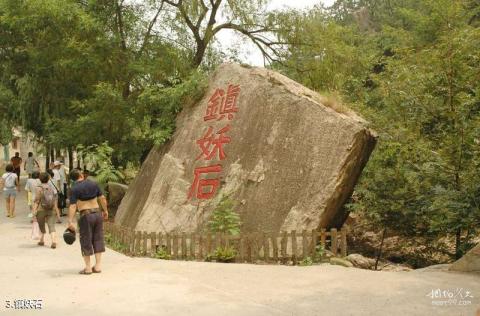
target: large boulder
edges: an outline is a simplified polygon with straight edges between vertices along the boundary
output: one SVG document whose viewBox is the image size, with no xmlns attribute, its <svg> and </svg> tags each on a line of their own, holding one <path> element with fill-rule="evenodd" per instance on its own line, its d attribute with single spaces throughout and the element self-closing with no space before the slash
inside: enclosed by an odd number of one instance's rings
<svg viewBox="0 0 480 316">
<path fill-rule="evenodd" d="M 347 215 L 342 206 L 350 196 L 355 184 L 375 145 L 376 137 L 367 127 L 366 122 L 352 111 L 325 98 L 278 73 L 262 68 L 249 68 L 234 64 L 223 64 L 213 74 L 203 99 L 193 106 L 183 109 L 177 119 L 176 131 L 169 143 L 162 147 L 153 149 L 150 153 L 119 207 L 116 222 L 139 230 L 173 232 L 196 232 L 204 230 L 212 212 L 224 196 L 228 196 L 236 205 L 235 210 L 240 214 L 243 232 L 294 230 L 341 227 Z"/>
<path fill-rule="evenodd" d="M 480 272 L 480 244 L 478 244 L 466 254 L 461 258 L 455 262 L 451 265 L 449 270 L 453 271 L 468 272 Z"/>
<path fill-rule="evenodd" d="M 116 211 L 117 211 L 120 204 L 128 189 L 127 185 L 115 182 L 109 182 L 107 186 L 108 196 L 108 203 L 110 214 L 112 217 L 116 215 Z"/>
</svg>

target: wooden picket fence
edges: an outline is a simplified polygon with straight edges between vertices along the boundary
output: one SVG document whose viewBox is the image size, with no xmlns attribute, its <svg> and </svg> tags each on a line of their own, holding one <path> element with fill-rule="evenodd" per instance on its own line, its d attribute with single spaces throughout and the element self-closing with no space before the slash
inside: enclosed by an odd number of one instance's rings
<svg viewBox="0 0 480 316">
<path fill-rule="evenodd" d="M 115 250 L 131 256 L 146 256 L 153 257 L 160 250 L 174 260 L 204 260 L 209 255 L 213 253 L 217 247 L 232 247 L 236 252 L 235 262 L 244 263 L 242 262 L 255 263 L 260 260 L 269 263 L 286 263 L 291 262 L 296 265 L 299 261 L 308 257 L 314 258 L 317 245 L 321 245 L 323 249 L 331 251 L 334 256 L 346 256 L 347 252 L 346 228 L 339 230 L 334 228 L 329 231 L 324 230 L 326 229 L 297 232 L 296 231 L 275 233 L 261 233 L 243 234 L 235 236 L 220 234 L 185 234 L 172 234 L 155 232 L 135 231 L 129 228 L 119 226 L 112 223 L 104 223 L 106 232 L 111 238 L 110 242 L 116 246 Z"/>
</svg>

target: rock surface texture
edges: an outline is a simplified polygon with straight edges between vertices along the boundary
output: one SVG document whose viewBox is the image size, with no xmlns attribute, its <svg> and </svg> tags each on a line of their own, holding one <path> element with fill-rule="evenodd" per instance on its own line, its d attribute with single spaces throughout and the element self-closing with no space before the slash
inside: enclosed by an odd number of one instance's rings
<svg viewBox="0 0 480 316">
<path fill-rule="evenodd" d="M 341 227 L 347 215 L 342 207 L 351 194 L 355 184 L 375 145 L 376 135 L 368 129 L 365 121 L 350 110 L 328 102 L 325 98 L 278 73 L 262 68 L 248 68 L 234 64 L 224 64 L 217 69 L 210 79 L 209 86 L 203 98 L 192 107 L 184 108 L 177 120 L 177 129 L 170 142 L 164 146 L 152 150 L 119 207 L 115 222 L 138 230 L 172 232 L 200 232 L 206 229 L 211 214 L 224 195 L 228 195 L 235 203 L 242 220 L 242 232 L 272 232 L 320 228 Z"/>
<path fill-rule="evenodd" d="M 449 270 L 453 271 L 468 272 L 480 272 L 480 244 L 478 244 L 466 254 L 461 258 L 455 262 L 450 266 Z"/>
<path fill-rule="evenodd" d="M 117 211 L 120 204 L 128 189 L 128 186 L 126 185 L 114 182 L 109 182 L 107 186 L 108 196 L 108 205 L 109 211 L 111 216 L 115 216 L 116 212 Z"/>
</svg>

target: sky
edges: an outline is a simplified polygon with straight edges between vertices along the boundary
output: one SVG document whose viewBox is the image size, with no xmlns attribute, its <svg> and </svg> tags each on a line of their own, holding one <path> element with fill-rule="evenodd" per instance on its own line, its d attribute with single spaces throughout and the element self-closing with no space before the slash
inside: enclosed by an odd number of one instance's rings
<svg viewBox="0 0 480 316">
<path fill-rule="evenodd" d="M 218 33 L 218 38 L 221 44 L 222 48 L 233 47 L 240 51 L 240 55 L 237 56 L 242 62 L 257 66 L 264 66 L 264 61 L 263 56 L 256 46 L 241 36 L 235 34 L 235 32 L 228 30 L 224 30 Z M 268 6 L 268 9 L 273 10 L 278 10 L 291 8 L 296 9 L 307 9 L 312 7 L 317 4 L 323 3 L 324 5 L 329 6 L 333 4 L 334 0 L 271 0 Z"/>
<path fill-rule="evenodd" d="M 281 9 L 285 7 L 300 9 L 302 9 L 314 6 L 316 4 L 322 3 L 328 6 L 332 4 L 335 1 L 331 0 L 279 0 L 271 0 L 270 5 L 269 3 L 269 8 L 274 9 Z"/>
</svg>

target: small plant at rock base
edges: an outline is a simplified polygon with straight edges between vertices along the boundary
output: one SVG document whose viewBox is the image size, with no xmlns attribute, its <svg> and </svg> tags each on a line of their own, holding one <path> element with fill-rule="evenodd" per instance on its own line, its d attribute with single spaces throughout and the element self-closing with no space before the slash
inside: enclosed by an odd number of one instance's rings
<svg viewBox="0 0 480 316">
<path fill-rule="evenodd" d="M 299 264 L 301 266 L 309 266 L 313 265 L 314 262 L 312 258 L 311 257 L 307 257 L 303 259 Z"/>
<path fill-rule="evenodd" d="M 211 261 L 212 259 L 218 262 L 222 262 L 226 263 L 230 262 L 234 262 L 236 255 L 236 251 L 233 247 L 229 246 L 221 246 L 216 248 L 213 255 L 209 256 L 209 258 L 207 258 L 207 261 Z"/>
<path fill-rule="evenodd" d="M 318 262 L 322 260 L 325 254 L 325 250 L 323 245 L 317 245 L 315 248 L 315 254 L 314 261 Z"/>
<path fill-rule="evenodd" d="M 128 248 L 127 245 L 124 244 L 118 241 L 115 241 L 110 233 L 106 233 L 104 239 L 105 237 L 105 242 L 111 249 L 116 251 L 118 252 L 125 253 Z"/>
<path fill-rule="evenodd" d="M 238 235 L 240 232 L 240 225 L 241 223 L 239 215 L 233 210 L 234 205 L 232 200 L 225 196 L 224 196 L 214 211 L 213 210 L 212 216 L 209 222 L 209 228 L 212 233 L 221 233 L 229 235 Z"/>
<path fill-rule="evenodd" d="M 164 246 L 157 248 L 157 250 L 154 255 L 154 258 L 158 259 L 169 260 L 171 259 L 171 255 L 167 253 L 167 252 Z"/>
</svg>

